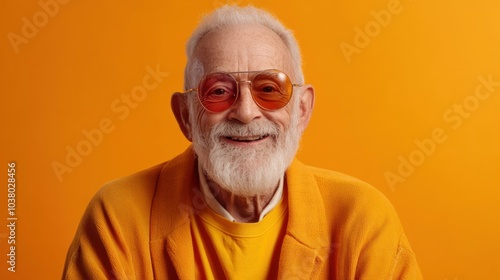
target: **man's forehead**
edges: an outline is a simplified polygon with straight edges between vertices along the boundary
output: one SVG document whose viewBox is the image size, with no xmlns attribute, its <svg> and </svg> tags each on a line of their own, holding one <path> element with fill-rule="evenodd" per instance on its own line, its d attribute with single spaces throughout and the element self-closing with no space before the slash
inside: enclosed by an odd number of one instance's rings
<svg viewBox="0 0 500 280">
<path fill-rule="evenodd" d="M 262 53 L 263 54 L 249 55 L 244 59 L 240 59 L 233 57 L 225 57 L 215 58 L 209 59 L 202 61 L 204 73 L 221 72 L 253 71 L 259 71 L 269 69 L 273 69 L 286 70 L 287 64 L 283 59 L 279 61 L 275 59 L 275 56 Z"/>
<path fill-rule="evenodd" d="M 203 65 L 204 71 L 206 73 L 218 71 L 245 71 L 271 69 L 276 68 L 282 70 L 286 70 L 291 64 L 291 57 L 288 49 L 278 35 L 266 27 L 260 26 L 248 26 L 244 27 L 234 26 L 214 30 L 206 34 L 199 43 L 196 49 L 195 55 Z"/>
</svg>

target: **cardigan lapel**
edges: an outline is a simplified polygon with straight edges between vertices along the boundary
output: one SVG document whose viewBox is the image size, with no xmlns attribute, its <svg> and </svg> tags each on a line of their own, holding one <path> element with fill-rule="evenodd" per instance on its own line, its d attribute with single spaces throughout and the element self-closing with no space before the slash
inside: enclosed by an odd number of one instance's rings
<svg viewBox="0 0 500 280">
<path fill-rule="evenodd" d="M 182 154 L 166 163 L 159 176 L 152 204 L 150 227 L 150 247 L 155 279 L 164 279 L 170 276 L 176 275 L 179 279 L 194 279 L 195 275 L 195 269 L 193 248 L 190 227 L 190 212 L 193 210 L 189 193 L 192 188 L 197 188 L 198 182 L 195 166 L 195 156 L 191 146 Z"/>
<path fill-rule="evenodd" d="M 286 173 L 289 214 L 287 230 L 282 246 L 280 257 L 278 275 L 278 279 L 316 279 L 318 276 L 329 249 L 327 232 L 326 227 L 326 217 L 324 211 L 323 201 L 314 177 L 307 167 L 295 159 Z"/>
</svg>

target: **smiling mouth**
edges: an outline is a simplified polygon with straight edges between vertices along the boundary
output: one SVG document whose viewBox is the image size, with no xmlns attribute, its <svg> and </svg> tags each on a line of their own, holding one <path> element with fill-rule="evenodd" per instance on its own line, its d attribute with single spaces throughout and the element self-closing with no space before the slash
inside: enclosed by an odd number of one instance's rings
<svg viewBox="0 0 500 280">
<path fill-rule="evenodd" d="M 252 142 L 261 140 L 265 138 L 269 137 L 269 134 L 264 134 L 266 135 L 254 136 L 226 136 L 225 138 L 232 141 L 241 142 Z"/>
</svg>

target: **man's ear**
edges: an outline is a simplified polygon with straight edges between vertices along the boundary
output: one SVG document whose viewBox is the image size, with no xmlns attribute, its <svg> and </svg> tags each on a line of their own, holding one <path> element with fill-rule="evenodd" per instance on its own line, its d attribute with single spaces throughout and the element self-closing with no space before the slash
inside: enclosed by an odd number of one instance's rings
<svg viewBox="0 0 500 280">
<path fill-rule="evenodd" d="M 314 95 L 314 89 L 312 85 L 306 84 L 302 86 L 302 92 L 300 96 L 298 97 L 300 98 L 299 105 L 299 121 L 298 125 L 301 132 L 305 132 L 304 131 L 308 125 L 309 122 L 311 117 L 314 105 L 315 96 Z"/>
<path fill-rule="evenodd" d="M 177 121 L 180 128 L 185 137 L 190 141 L 192 141 L 192 128 L 191 124 L 189 120 L 189 111 L 187 101 L 187 95 L 177 92 L 172 95 L 171 100 L 171 108 Z"/>
</svg>

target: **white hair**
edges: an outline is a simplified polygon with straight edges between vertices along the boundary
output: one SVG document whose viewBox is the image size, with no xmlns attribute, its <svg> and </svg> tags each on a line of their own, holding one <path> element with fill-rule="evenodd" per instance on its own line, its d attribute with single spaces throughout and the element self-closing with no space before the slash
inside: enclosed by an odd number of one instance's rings
<svg viewBox="0 0 500 280">
<path fill-rule="evenodd" d="M 266 11 L 251 6 L 241 7 L 230 5 L 226 5 L 215 10 L 204 17 L 199 25 L 193 32 L 186 45 L 187 62 L 185 70 L 184 85 L 186 90 L 190 88 L 196 87 L 198 80 L 203 76 L 203 68 L 201 63 L 194 55 L 196 47 L 202 38 L 208 33 L 213 30 L 238 25 L 261 25 L 268 28 L 277 34 L 282 40 L 290 52 L 291 56 L 294 73 L 289 73 L 294 75 L 296 83 L 303 84 L 304 80 L 302 69 L 301 55 L 299 46 L 293 35 L 293 32 L 285 27 L 277 18 Z"/>
</svg>

